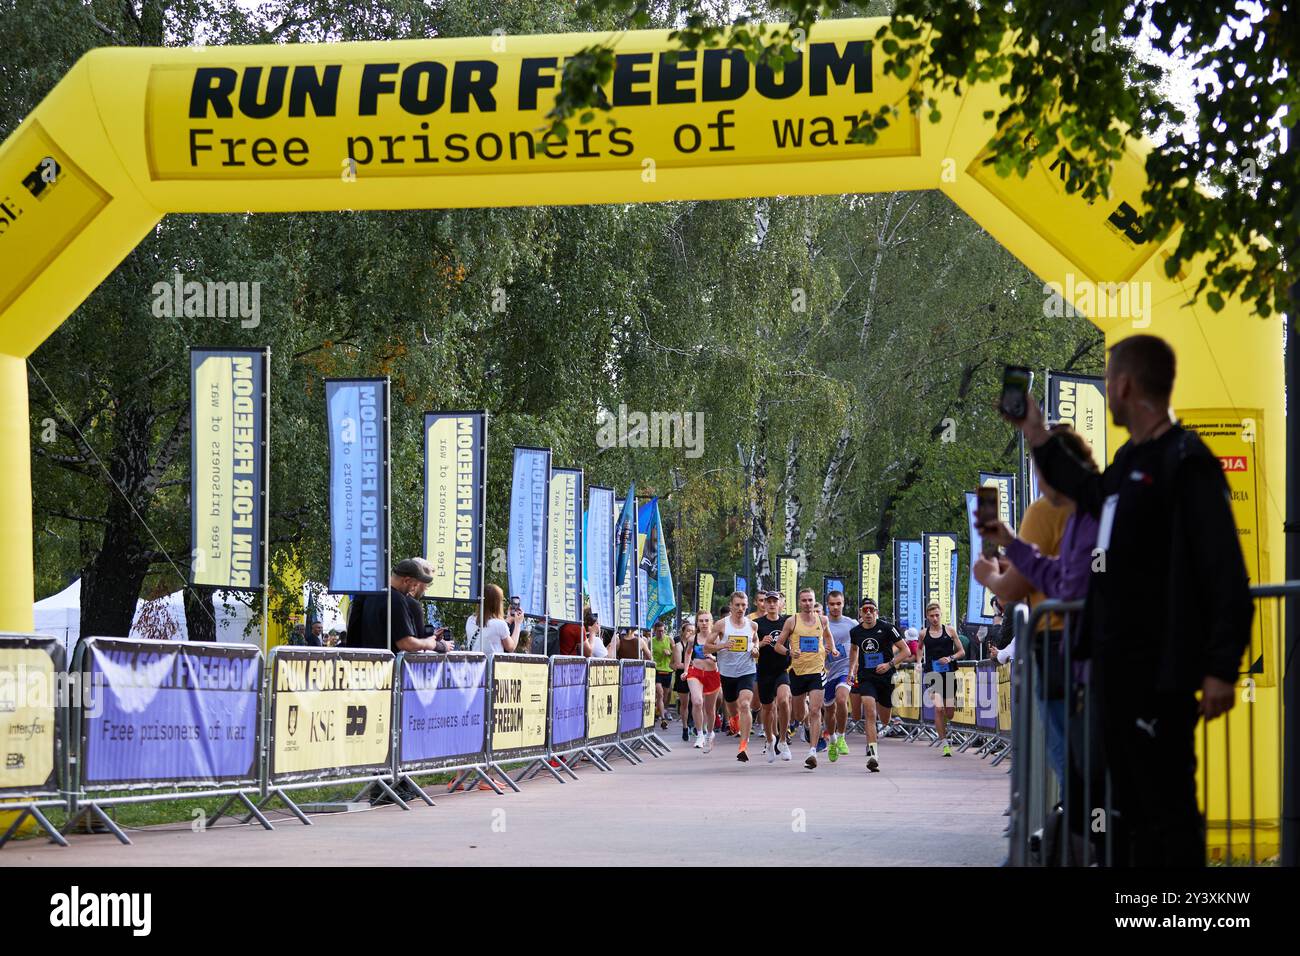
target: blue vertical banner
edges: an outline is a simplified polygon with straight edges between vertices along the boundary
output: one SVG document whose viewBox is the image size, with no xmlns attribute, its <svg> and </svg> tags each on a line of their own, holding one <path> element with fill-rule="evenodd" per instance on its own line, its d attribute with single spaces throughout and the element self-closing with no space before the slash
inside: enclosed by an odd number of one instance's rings
<svg viewBox="0 0 1300 956">
<path fill-rule="evenodd" d="M 507 558 L 510 596 L 519 596 L 525 615 L 541 618 L 546 615 L 547 529 L 551 459 L 551 449 L 516 446 L 514 450 Z"/>
<path fill-rule="evenodd" d="M 616 520 L 614 535 L 615 545 L 615 584 L 613 590 L 613 612 L 612 623 L 602 623 L 602 625 L 620 629 L 632 627 L 633 589 L 634 575 L 625 571 L 621 581 L 618 580 L 617 568 L 619 543 L 624 534 L 623 517 L 626 513 L 626 498 L 615 501 L 615 511 L 619 516 Z M 626 551 L 623 557 L 630 563 L 630 551 Z"/>
<path fill-rule="evenodd" d="M 614 525 L 616 514 L 614 489 L 601 486 L 590 486 L 588 490 L 588 505 L 584 528 L 585 559 L 584 568 L 591 608 L 601 627 L 614 627 Z"/>
<path fill-rule="evenodd" d="M 329 456 L 328 493 L 331 550 L 328 590 L 337 594 L 375 593 L 388 589 L 389 551 L 389 484 L 390 464 L 389 385 L 388 379 L 326 379 L 325 388 Z"/>
<path fill-rule="evenodd" d="M 191 583 L 227 589 L 262 590 L 267 546 L 267 505 L 269 348 L 190 349 L 191 378 Z"/>
<path fill-rule="evenodd" d="M 951 611 L 952 618 L 951 623 L 955 628 L 958 624 L 959 608 L 958 598 L 959 592 L 959 558 L 957 545 L 954 538 L 953 546 L 950 557 L 949 573 L 950 591 L 949 607 Z"/>
<path fill-rule="evenodd" d="M 425 597 L 432 600 L 479 601 L 484 575 L 484 526 L 486 510 L 487 413 L 483 411 L 433 411 L 424 415 L 424 438 L 423 555 L 432 567 L 433 580 L 426 590 Z"/>
<path fill-rule="evenodd" d="M 990 624 L 993 620 L 986 611 L 986 603 L 990 596 L 986 588 L 975 579 L 973 573 L 973 564 L 980 555 L 982 547 L 982 537 L 975 527 L 975 519 L 978 497 L 975 492 L 966 492 L 965 496 L 970 536 L 970 562 L 971 570 L 968 583 L 968 597 L 966 615 L 968 623 L 979 624 Z"/>
<path fill-rule="evenodd" d="M 894 542 L 895 563 L 894 586 L 894 606 L 895 624 L 902 629 L 909 627 L 921 628 L 924 621 L 924 565 L 921 540 L 900 540 Z"/>
<path fill-rule="evenodd" d="M 635 483 L 631 484 L 625 498 L 619 502 L 619 514 L 615 530 L 616 568 L 616 584 L 621 586 L 626 583 L 629 570 L 635 565 L 633 546 L 637 529 L 637 521 L 635 499 Z"/>
<path fill-rule="evenodd" d="M 640 565 L 645 583 L 645 588 L 641 602 L 643 627 L 650 627 L 659 619 L 675 610 L 677 605 L 660 511 L 657 496 L 640 507 L 638 522 L 643 545 Z"/>
<path fill-rule="evenodd" d="M 821 600 L 824 607 L 829 594 L 832 590 L 839 591 L 844 598 L 846 611 L 850 608 L 850 599 L 847 593 L 844 576 L 836 574 L 834 575 L 823 575 L 823 588 L 821 596 Z M 851 612 L 848 616 L 852 617 L 854 616 Z"/>
<path fill-rule="evenodd" d="M 568 468 L 553 468 L 549 487 L 547 604 L 549 619 L 566 623 L 581 623 L 583 606 L 581 536 L 581 522 L 583 499 L 583 470 Z"/>
<path fill-rule="evenodd" d="M 749 594 L 749 590 L 747 578 L 743 575 L 737 574 L 734 578 L 734 591 L 738 591 L 742 593 Z"/>
</svg>

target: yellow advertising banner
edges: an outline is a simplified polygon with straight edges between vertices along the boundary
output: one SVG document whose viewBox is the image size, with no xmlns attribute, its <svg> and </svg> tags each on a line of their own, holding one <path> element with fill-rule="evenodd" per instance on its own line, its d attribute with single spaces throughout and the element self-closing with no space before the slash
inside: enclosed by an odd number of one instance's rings
<svg viewBox="0 0 1300 956">
<path fill-rule="evenodd" d="M 799 567 L 797 558 L 789 555 L 782 555 L 777 557 L 777 571 L 778 589 L 785 597 L 785 613 L 792 614 L 798 612 L 798 604 L 797 600 Z"/>
<path fill-rule="evenodd" d="M 897 715 L 903 719 L 920 720 L 920 672 L 914 668 L 895 670 L 893 677 L 893 689 L 891 697 Z"/>
<path fill-rule="evenodd" d="M 1051 374 L 1047 390 L 1048 416 L 1051 422 L 1069 424 L 1087 443 L 1100 470 L 1107 465 L 1107 436 L 1105 387 L 1104 378 Z"/>
<path fill-rule="evenodd" d="M 273 715 L 271 776 L 275 778 L 326 771 L 335 776 L 341 771 L 383 770 L 389 763 L 391 746 L 393 657 L 386 655 L 344 656 L 341 652 L 317 655 L 278 652 L 274 662 L 272 709 Z"/>
<path fill-rule="evenodd" d="M 0 795 L 6 791 L 27 792 L 57 787 L 55 772 L 55 703 L 60 689 L 54 661 L 45 650 L 28 647 L 0 647 L 0 754 L 4 755 L 0 768 Z"/>
<path fill-rule="evenodd" d="M 706 611 L 713 612 L 713 602 L 715 587 L 715 574 L 710 571 L 696 571 L 696 611 Z"/>
<path fill-rule="evenodd" d="M 643 717 L 642 728 L 647 729 L 654 728 L 655 719 L 655 669 L 648 665 L 645 669 L 643 688 Z"/>
<path fill-rule="evenodd" d="M 498 656 L 492 660 L 492 712 L 491 749 L 496 752 L 544 747 L 548 701 L 549 667 L 545 659 L 537 661 L 507 660 Z"/>
<path fill-rule="evenodd" d="M 859 553 L 859 587 L 858 604 L 861 605 L 862 601 L 869 597 L 879 605 L 879 584 L 881 565 L 881 556 L 879 552 L 864 551 Z"/>
<path fill-rule="evenodd" d="M 950 533 L 924 533 L 923 538 L 925 562 L 926 604 L 938 602 L 940 606 L 941 622 L 946 625 L 956 626 L 956 609 L 953 605 L 954 584 L 953 580 L 952 557 L 957 547 L 956 536 Z"/>
<path fill-rule="evenodd" d="M 966 726 L 974 726 L 976 718 L 976 678 L 974 668 L 958 667 L 955 672 L 955 708 L 952 720 L 954 724 Z"/>
<path fill-rule="evenodd" d="M 1011 703 L 1012 697 L 1011 686 L 1011 669 L 1013 664 L 1008 662 L 998 665 L 998 729 L 1003 732 L 1011 730 Z"/>
<path fill-rule="evenodd" d="M 1176 413 L 1183 426 L 1196 433 L 1219 460 L 1229 488 L 1232 510 L 1250 582 L 1254 584 L 1271 583 L 1268 555 L 1267 521 L 1263 520 L 1265 475 L 1263 410 L 1257 409 L 1178 409 Z M 1277 682 L 1273 648 L 1273 616 L 1266 613 L 1255 613 L 1251 642 L 1241 669 L 1252 674 L 1258 687 L 1272 687 Z"/>
<path fill-rule="evenodd" d="M 618 730 L 619 711 L 618 704 L 620 689 L 620 667 L 617 661 L 590 660 L 588 666 L 587 703 L 587 717 L 588 737 L 594 739 L 616 734 Z"/>
</svg>

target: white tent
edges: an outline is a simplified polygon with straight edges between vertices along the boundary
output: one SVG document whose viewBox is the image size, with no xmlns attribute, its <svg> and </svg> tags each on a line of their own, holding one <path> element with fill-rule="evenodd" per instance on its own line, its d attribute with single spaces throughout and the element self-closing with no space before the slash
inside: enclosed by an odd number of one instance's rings
<svg viewBox="0 0 1300 956">
<path fill-rule="evenodd" d="M 70 656 L 80 634 L 80 598 L 81 582 L 79 578 L 71 583 L 67 588 L 36 603 L 33 608 L 34 616 L 34 633 L 49 635 L 64 641 L 67 656 L 65 660 L 70 663 Z"/>
</svg>

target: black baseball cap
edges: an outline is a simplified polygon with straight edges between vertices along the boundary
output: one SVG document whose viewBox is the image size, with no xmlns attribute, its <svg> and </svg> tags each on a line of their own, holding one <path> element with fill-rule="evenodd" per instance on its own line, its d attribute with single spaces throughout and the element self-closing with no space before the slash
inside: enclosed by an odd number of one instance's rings
<svg viewBox="0 0 1300 956">
<path fill-rule="evenodd" d="M 860 605 L 860 608 L 864 608 L 869 606 L 873 608 L 878 608 L 877 602 L 872 598 L 868 596 L 863 599 Z"/>
</svg>

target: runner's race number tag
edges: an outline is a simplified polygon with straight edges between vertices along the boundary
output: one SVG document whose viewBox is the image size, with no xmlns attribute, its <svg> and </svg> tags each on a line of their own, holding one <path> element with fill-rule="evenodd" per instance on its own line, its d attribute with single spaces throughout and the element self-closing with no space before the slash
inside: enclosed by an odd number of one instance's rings
<svg viewBox="0 0 1300 956">
<path fill-rule="evenodd" d="M 801 653 L 816 653 L 820 650 L 821 642 L 821 638 L 814 636 L 801 636 L 799 639 L 799 649 Z"/>
<path fill-rule="evenodd" d="M 932 666 L 932 671 L 936 673 L 947 673 L 950 669 L 950 664 L 939 661 L 935 661 Z"/>
<path fill-rule="evenodd" d="M 867 667 L 873 668 L 878 666 L 884 662 L 884 655 L 880 652 L 873 652 L 864 654 L 864 662 Z"/>
<path fill-rule="evenodd" d="M 748 650 L 748 637 L 745 635 L 731 635 L 728 649 L 733 652 L 741 653 Z"/>
</svg>

